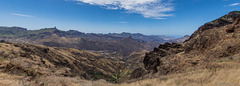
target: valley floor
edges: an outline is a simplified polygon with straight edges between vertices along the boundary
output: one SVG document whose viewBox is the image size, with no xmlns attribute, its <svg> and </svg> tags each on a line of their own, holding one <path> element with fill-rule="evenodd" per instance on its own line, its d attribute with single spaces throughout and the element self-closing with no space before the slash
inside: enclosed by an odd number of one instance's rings
<svg viewBox="0 0 240 86">
<path fill-rule="evenodd" d="M 66 77 L 54 76 L 43 76 L 36 78 L 32 79 L 24 75 L 20 76 L 12 75 L 5 73 L 1 72 L 0 75 L 0 85 L 3 86 L 54 86 L 239 86 L 240 84 L 240 63 L 236 61 L 222 61 L 218 63 L 221 66 L 215 69 L 196 69 L 190 70 L 184 73 L 173 74 L 165 75 L 167 76 L 162 76 L 158 78 L 148 79 L 138 81 L 129 83 L 115 84 L 109 83 L 104 80 L 93 81 L 83 80 L 79 78 L 75 77 L 75 78 Z"/>
</svg>

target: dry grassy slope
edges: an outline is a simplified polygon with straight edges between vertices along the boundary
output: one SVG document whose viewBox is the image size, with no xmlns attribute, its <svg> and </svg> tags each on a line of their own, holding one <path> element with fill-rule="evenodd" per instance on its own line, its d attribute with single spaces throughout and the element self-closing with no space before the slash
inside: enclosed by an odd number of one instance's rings
<svg viewBox="0 0 240 86">
<path fill-rule="evenodd" d="M 46 76 L 53 75 L 57 76 L 80 77 L 86 79 L 98 79 L 102 78 L 108 80 L 109 80 L 113 77 L 112 74 L 116 74 L 117 73 L 121 70 L 126 69 L 125 63 L 121 61 L 113 61 L 106 59 L 104 59 L 101 55 L 85 51 L 78 50 L 74 49 L 60 48 L 47 47 L 39 45 L 20 44 L 16 43 L 0 43 L 0 69 L 5 72 L 12 74 L 36 77 L 39 76 Z"/>
<path fill-rule="evenodd" d="M 224 59 L 222 60 L 224 61 L 216 63 L 221 66 L 215 69 L 197 68 L 190 68 L 187 72 L 181 73 L 176 73 L 160 76 L 162 77 L 147 79 L 141 80 L 134 82 L 128 83 L 114 84 L 107 82 L 104 80 L 91 81 L 82 79 L 77 77 L 71 77 L 53 76 L 55 75 L 47 76 L 43 76 L 36 78 L 32 80 L 28 80 L 30 79 L 29 77 L 14 75 L 9 74 L 5 73 L 0 73 L 0 85 L 3 86 L 30 86 L 28 85 L 34 86 L 38 85 L 47 86 L 239 86 L 240 84 L 240 73 L 239 75 L 240 69 L 240 61 L 231 61 Z M 240 58 L 240 55 L 236 55 L 232 57 Z"/>
<path fill-rule="evenodd" d="M 146 53 L 150 51 L 147 50 L 143 50 L 139 52 L 132 52 L 131 54 L 124 58 L 124 59 L 126 62 L 127 63 L 128 63 L 130 68 L 133 69 L 135 69 L 139 67 L 143 67 L 143 60 L 145 56 Z"/>
</svg>

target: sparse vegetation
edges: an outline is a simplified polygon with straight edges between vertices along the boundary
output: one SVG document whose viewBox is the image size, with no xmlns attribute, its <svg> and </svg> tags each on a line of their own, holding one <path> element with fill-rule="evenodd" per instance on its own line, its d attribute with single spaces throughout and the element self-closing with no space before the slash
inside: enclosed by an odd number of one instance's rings
<svg viewBox="0 0 240 86">
<path fill-rule="evenodd" d="M 48 84 L 50 83 L 48 82 L 44 82 L 44 86 L 50 86 Z"/>
<path fill-rule="evenodd" d="M 4 60 L 5 58 L 0 56 L 0 60 Z"/>
<path fill-rule="evenodd" d="M 112 74 L 111 78 L 109 79 L 111 80 L 107 80 L 110 82 L 115 83 L 120 83 L 126 81 L 126 80 L 129 76 L 131 72 L 132 71 L 125 69 L 127 70 L 122 70 L 116 73 L 117 74 Z"/>
<path fill-rule="evenodd" d="M 224 61 L 223 60 L 219 60 L 220 63 Z"/>
<path fill-rule="evenodd" d="M 102 79 L 102 74 L 99 73 L 101 72 L 93 72 L 92 74 L 94 78 L 93 79 L 93 80 L 97 80 Z"/>
<path fill-rule="evenodd" d="M 19 74 L 22 76 L 28 76 L 26 75 L 28 74 L 24 73 Z"/>
<path fill-rule="evenodd" d="M 120 81 L 121 76 L 121 72 L 119 72 L 115 74 L 112 74 L 111 79 L 108 81 L 115 83 L 119 83 Z"/>
</svg>

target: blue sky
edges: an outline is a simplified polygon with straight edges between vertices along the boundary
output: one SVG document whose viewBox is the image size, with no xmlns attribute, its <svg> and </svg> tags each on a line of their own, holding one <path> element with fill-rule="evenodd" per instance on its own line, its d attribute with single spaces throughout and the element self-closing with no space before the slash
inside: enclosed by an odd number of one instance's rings
<svg viewBox="0 0 240 86">
<path fill-rule="evenodd" d="M 27 28 L 32 30 L 37 29 L 48 27 L 52 27 L 56 26 L 58 29 L 65 30 L 77 30 L 83 32 L 92 33 L 118 33 L 125 32 L 138 33 L 142 33 L 148 35 L 159 35 L 178 36 L 189 35 L 193 33 L 200 26 L 207 22 L 211 21 L 224 15 L 232 11 L 240 11 L 240 0 L 0 0 L 0 26 L 19 26 Z"/>
</svg>

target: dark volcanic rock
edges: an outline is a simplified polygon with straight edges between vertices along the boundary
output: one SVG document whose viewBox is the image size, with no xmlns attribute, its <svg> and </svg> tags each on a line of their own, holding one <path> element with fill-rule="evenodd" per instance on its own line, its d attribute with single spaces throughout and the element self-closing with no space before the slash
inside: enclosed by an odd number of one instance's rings
<svg viewBox="0 0 240 86">
<path fill-rule="evenodd" d="M 152 73 L 154 73 L 158 71 L 157 67 L 161 65 L 162 61 L 161 62 L 161 58 L 167 56 L 167 55 L 176 54 L 184 51 L 181 44 L 174 43 L 170 44 L 171 43 L 167 43 L 159 45 L 159 47 L 154 49 L 155 50 L 151 52 L 146 54 L 146 55 L 143 61 L 146 71 L 147 70 Z"/>
</svg>

